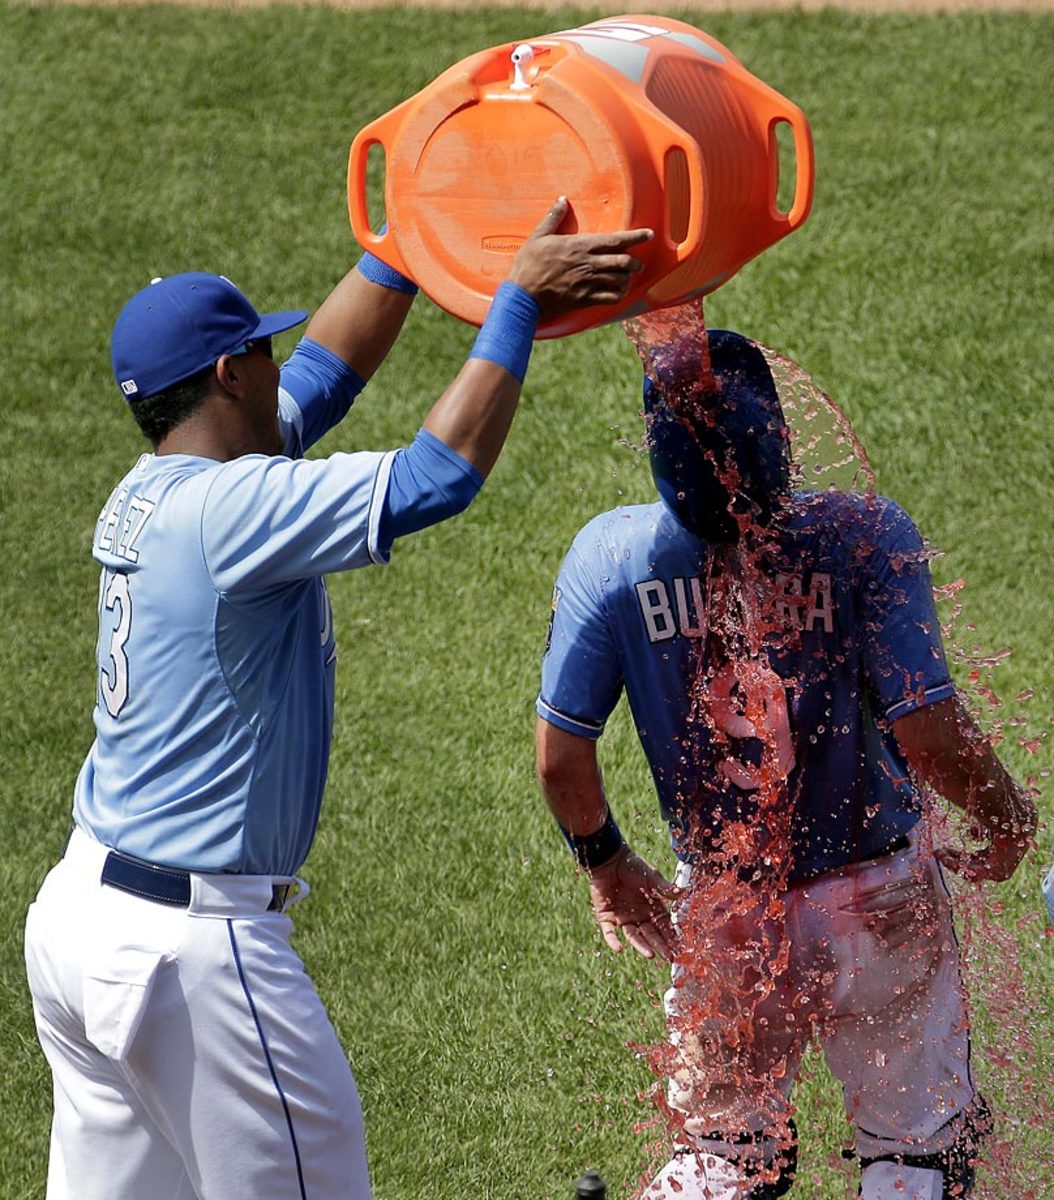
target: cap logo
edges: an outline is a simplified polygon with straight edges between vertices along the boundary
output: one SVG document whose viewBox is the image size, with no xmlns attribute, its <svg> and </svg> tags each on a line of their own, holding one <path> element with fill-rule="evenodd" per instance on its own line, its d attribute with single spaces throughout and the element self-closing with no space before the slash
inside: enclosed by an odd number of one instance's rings
<svg viewBox="0 0 1054 1200">
<path fill-rule="evenodd" d="M 134 380 L 124 380 L 120 385 L 123 393 L 127 396 L 138 394 L 138 386 Z"/>
</svg>

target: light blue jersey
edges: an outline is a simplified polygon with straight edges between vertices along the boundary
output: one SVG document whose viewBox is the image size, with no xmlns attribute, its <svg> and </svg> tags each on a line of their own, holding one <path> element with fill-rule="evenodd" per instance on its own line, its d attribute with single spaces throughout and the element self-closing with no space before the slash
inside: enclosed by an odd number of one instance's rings
<svg viewBox="0 0 1054 1200">
<path fill-rule="evenodd" d="M 905 834 L 919 819 L 919 805 L 889 723 L 913 709 L 954 695 L 942 646 L 922 542 L 909 516 L 887 499 L 840 493 L 798 493 L 769 565 L 775 627 L 764 642 L 770 665 L 784 685 L 794 756 L 787 783 L 794 808 L 792 882 L 873 856 Z M 559 573 L 538 707 L 539 716 L 570 733 L 596 739 L 624 689 L 678 850 L 686 851 L 685 832 L 699 825 L 700 804 L 706 805 L 703 823 L 717 828 L 715 813 L 748 813 L 751 794 L 727 781 L 718 768 L 725 754 L 704 722 L 690 720 L 691 692 L 698 668 L 713 653 L 704 601 L 711 554 L 709 547 L 681 525 L 662 503 L 618 509 L 595 518 L 579 533 Z M 756 763 L 761 747 L 755 738 L 740 738 L 736 757 Z"/>
<path fill-rule="evenodd" d="M 327 353 L 306 342 L 283 368 L 278 404 L 289 457 L 245 456 L 226 463 L 185 455 L 143 455 L 111 494 L 96 526 L 92 553 L 102 566 L 99 597 L 98 690 L 94 719 L 97 736 L 76 783 L 74 820 L 102 843 L 149 862 L 199 871 L 291 875 L 301 866 L 313 841 L 324 788 L 332 727 L 336 648 L 324 575 L 388 560 L 380 526 L 393 453 L 362 452 L 309 461 L 298 456 L 345 413 L 351 398 L 340 388 L 340 367 L 325 363 Z"/>
</svg>

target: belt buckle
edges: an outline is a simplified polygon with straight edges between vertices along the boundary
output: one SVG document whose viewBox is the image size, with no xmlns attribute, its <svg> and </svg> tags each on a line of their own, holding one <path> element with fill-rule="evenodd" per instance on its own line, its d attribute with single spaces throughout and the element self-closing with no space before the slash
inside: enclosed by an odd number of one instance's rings
<svg viewBox="0 0 1054 1200">
<path fill-rule="evenodd" d="M 289 901 L 295 894 L 298 888 L 295 880 L 288 883 L 272 885 L 272 898 L 267 911 L 282 912 Z"/>
</svg>

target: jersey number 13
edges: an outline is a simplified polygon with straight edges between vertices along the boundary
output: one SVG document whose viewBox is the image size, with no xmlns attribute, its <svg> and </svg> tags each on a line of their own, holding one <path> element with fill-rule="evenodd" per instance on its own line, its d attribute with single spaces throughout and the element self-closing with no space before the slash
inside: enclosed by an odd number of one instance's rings
<svg viewBox="0 0 1054 1200">
<path fill-rule="evenodd" d="M 100 585 L 99 615 L 100 619 L 99 664 L 100 673 L 99 684 L 101 702 L 111 717 L 118 718 L 127 701 L 129 688 L 129 666 L 126 648 L 131 629 L 132 607 L 127 574 L 107 570 L 103 570 Z M 109 632 L 108 643 L 106 639 L 107 628 Z"/>
</svg>

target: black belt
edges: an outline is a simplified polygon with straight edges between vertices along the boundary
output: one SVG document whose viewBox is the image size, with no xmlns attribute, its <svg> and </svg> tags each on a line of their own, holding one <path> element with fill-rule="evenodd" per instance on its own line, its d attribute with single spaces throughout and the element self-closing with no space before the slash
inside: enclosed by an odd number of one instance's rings
<svg viewBox="0 0 1054 1200">
<path fill-rule="evenodd" d="M 837 870 L 894 855 L 910 847 L 911 843 L 908 834 L 902 834 L 871 854 L 835 867 L 828 867 L 821 871 L 792 878 L 788 886 L 796 886 Z M 759 883 L 771 876 L 772 870 L 756 864 L 740 865 L 733 863 L 724 863 L 717 865 L 708 862 L 707 868 L 713 876 L 717 877 L 725 873 L 730 867 L 734 868 L 738 879 L 744 883 Z"/>
<path fill-rule="evenodd" d="M 897 854 L 909 848 L 911 844 L 910 837 L 906 834 L 902 834 L 880 849 L 873 852 L 873 853 L 818 873 L 804 876 L 794 880 L 794 885 L 802 883 L 811 882 L 816 878 L 857 865 L 870 862 Z"/>
<path fill-rule="evenodd" d="M 909 836 L 906 833 L 897 837 L 883 848 L 870 855 L 866 856 L 862 859 L 857 861 L 865 862 L 895 854 L 900 852 L 910 847 L 911 843 Z"/>
<path fill-rule="evenodd" d="M 144 862 L 114 850 L 110 850 L 103 865 L 101 882 L 115 888 L 151 901 L 171 906 L 188 908 L 191 898 L 191 877 L 189 872 L 174 868 L 159 866 Z M 272 896 L 267 911 L 281 911 L 294 888 L 294 883 L 272 885 Z"/>
</svg>

